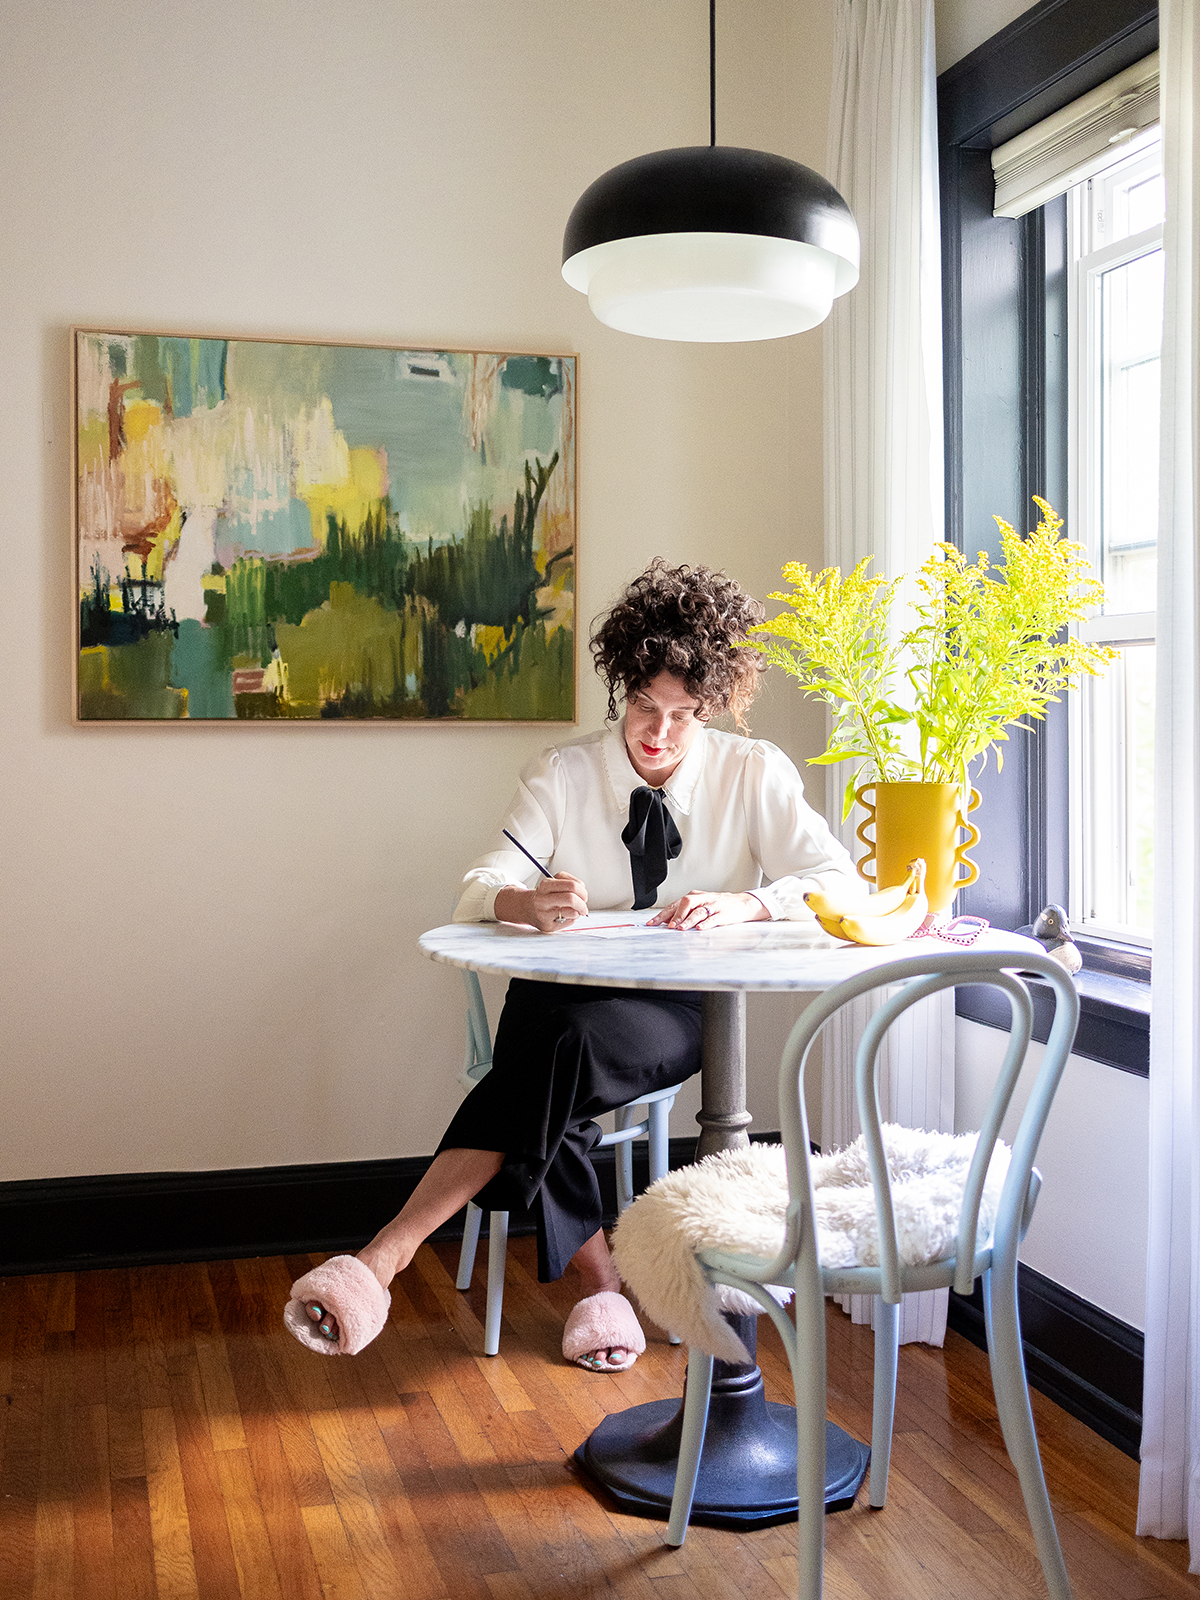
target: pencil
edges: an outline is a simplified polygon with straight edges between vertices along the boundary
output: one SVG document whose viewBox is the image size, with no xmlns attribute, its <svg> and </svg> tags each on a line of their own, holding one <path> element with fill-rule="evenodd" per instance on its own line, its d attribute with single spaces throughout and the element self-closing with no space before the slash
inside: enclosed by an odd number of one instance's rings
<svg viewBox="0 0 1200 1600">
<path fill-rule="evenodd" d="M 538 861 L 506 828 L 502 828 L 502 832 L 527 858 L 548 880 L 554 876 Z"/>
</svg>

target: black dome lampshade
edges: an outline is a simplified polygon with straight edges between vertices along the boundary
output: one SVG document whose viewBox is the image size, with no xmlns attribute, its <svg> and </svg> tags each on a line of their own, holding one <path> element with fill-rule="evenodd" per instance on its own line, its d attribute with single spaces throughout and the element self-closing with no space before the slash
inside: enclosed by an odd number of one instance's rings
<svg viewBox="0 0 1200 1600">
<path fill-rule="evenodd" d="M 562 275 L 568 284 L 586 294 L 595 317 L 615 329 L 648 337 L 703 342 L 747 341 L 798 334 L 827 318 L 834 299 L 854 287 L 859 275 L 859 235 L 853 216 L 839 193 L 815 171 L 790 159 L 760 151 L 716 145 L 714 108 L 711 145 L 659 151 L 619 164 L 592 182 L 573 208 L 564 233 Z M 710 103 L 715 109 L 715 0 L 710 0 Z"/>
</svg>

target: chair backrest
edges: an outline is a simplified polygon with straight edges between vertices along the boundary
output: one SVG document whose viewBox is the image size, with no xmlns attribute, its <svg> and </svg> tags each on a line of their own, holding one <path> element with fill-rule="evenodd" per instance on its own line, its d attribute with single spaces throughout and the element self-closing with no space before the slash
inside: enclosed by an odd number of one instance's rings
<svg viewBox="0 0 1200 1600">
<path fill-rule="evenodd" d="M 968 1295 L 972 1287 L 979 1213 L 988 1167 L 1025 1060 L 1032 1027 L 1032 1004 L 1027 986 L 1013 970 L 1013 955 L 948 949 L 941 957 L 911 956 L 877 967 L 826 992 L 811 1005 L 793 1029 L 783 1055 L 780 1076 L 780 1116 L 789 1174 L 788 1237 L 779 1260 L 791 1263 L 807 1253 L 815 1271 L 816 1239 L 803 1073 L 814 1042 L 822 1026 L 846 1002 L 870 990 L 904 984 L 879 1006 L 863 1033 L 855 1060 L 855 1093 L 874 1193 L 879 1236 L 880 1292 L 885 1301 L 898 1304 L 903 1290 L 892 1195 L 882 1132 L 877 1077 L 879 1048 L 887 1031 L 903 1012 L 924 998 L 958 984 L 983 984 L 1002 990 L 1009 1000 L 1012 1017 L 1010 1040 L 990 1098 L 966 1181 L 956 1243 L 955 1290 Z M 1017 1130 L 993 1228 L 993 1256 L 996 1262 L 1015 1254 L 1027 1222 L 1030 1199 L 1039 1181 L 1032 1170 L 1038 1146 L 1073 1041 L 1079 1016 L 1078 994 L 1068 972 L 1048 956 L 1022 955 L 1020 970 L 1035 973 L 1054 989 L 1057 1004 L 1050 1036 Z"/>
</svg>

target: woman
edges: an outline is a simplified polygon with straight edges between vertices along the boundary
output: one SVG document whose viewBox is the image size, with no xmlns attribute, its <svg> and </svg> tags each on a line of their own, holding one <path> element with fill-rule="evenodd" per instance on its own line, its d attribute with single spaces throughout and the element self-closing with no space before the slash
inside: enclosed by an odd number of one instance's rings
<svg viewBox="0 0 1200 1600">
<path fill-rule="evenodd" d="M 609 696 L 607 725 L 596 733 L 546 749 L 526 767 L 503 824 L 554 876 L 544 877 L 506 840 L 467 870 L 455 921 L 513 921 L 553 934 L 594 909 L 657 909 L 651 923 L 683 931 L 700 931 L 746 921 L 810 918 L 803 892 L 854 878 L 850 857 L 806 801 L 797 769 L 774 745 L 707 728 L 712 716 L 729 711 L 740 731 L 758 685 L 761 657 L 740 645 L 764 610 L 732 580 L 706 568 L 670 568 L 659 558 L 623 594 L 592 637 L 591 647 Z M 588 1153 L 600 1134 L 594 1118 L 647 1092 L 680 1082 L 700 1069 L 700 996 L 690 993 L 569 986 L 512 980 L 497 1029 L 491 1070 L 462 1102 L 430 1167 L 401 1213 L 354 1258 L 337 1257 L 295 1283 L 286 1318 L 299 1338 L 330 1353 L 353 1353 L 384 1325 L 388 1285 L 427 1236 L 473 1198 L 486 1209 L 533 1208 L 538 1222 L 539 1279 L 553 1282 L 574 1262 L 584 1291 L 564 1330 L 564 1356 L 594 1370 L 625 1370 L 644 1347 L 644 1336 L 621 1287 L 601 1229 L 601 1200 Z"/>
</svg>

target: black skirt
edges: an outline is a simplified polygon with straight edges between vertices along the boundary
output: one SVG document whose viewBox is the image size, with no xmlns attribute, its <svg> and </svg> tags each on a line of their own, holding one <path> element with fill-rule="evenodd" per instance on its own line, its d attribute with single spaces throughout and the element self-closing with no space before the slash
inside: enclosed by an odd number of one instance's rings
<svg viewBox="0 0 1200 1600">
<path fill-rule="evenodd" d="M 479 1192 L 475 1202 L 487 1210 L 532 1209 L 537 1222 L 539 1279 L 545 1283 L 559 1278 L 576 1252 L 601 1226 L 603 1215 L 598 1183 L 589 1156 L 602 1131 L 593 1119 L 646 1093 L 681 1082 L 699 1070 L 701 1061 L 701 996 L 694 993 L 568 985 L 512 979 L 497 1028 L 491 1070 L 466 1097 L 441 1140 L 439 1151 L 455 1148 L 498 1150 L 506 1156 L 500 1173 Z"/>
</svg>

